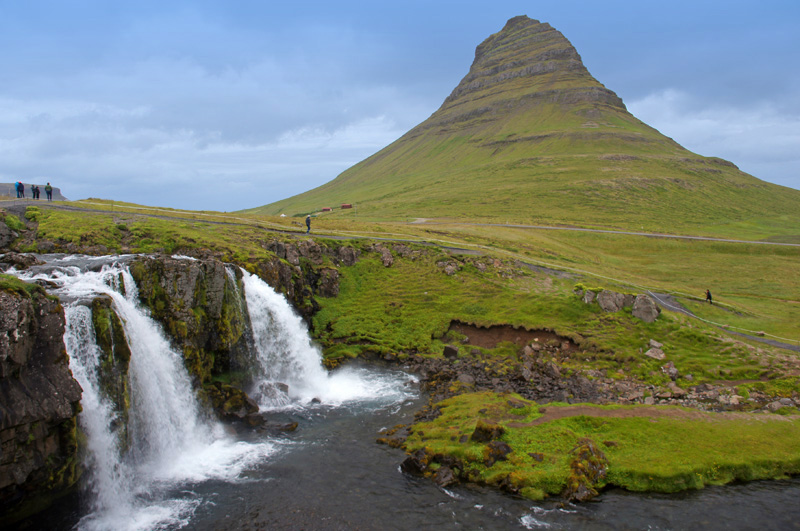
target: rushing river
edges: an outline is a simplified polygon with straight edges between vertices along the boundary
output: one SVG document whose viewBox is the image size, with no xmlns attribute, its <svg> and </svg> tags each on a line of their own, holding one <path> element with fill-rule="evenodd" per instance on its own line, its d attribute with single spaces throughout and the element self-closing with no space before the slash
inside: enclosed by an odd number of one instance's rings
<svg viewBox="0 0 800 531">
<path fill-rule="evenodd" d="M 203 414 L 196 401 L 180 354 L 173 350 L 159 327 L 139 305 L 134 284 L 123 258 L 55 257 L 50 264 L 17 275 L 30 280 L 46 281 L 64 302 L 67 325 L 65 340 L 73 372 L 84 390 L 80 423 L 87 440 L 82 493 L 60 501 L 52 510 L 22 524 L 23 529 L 145 530 L 150 529 L 236 530 L 249 529 L 800 529 L 800 480 L 717 487 L 676 495 L 638 495 L 611 490 L 588 504 L 562 506 L 558 501 L 535 503 L 473 485 L 441 490 L 427 479 L 408 476 L 398 469 L 405 453 L 374 442 L 381 431 L 408 422 L 425 403 L 414 376 L 390 367 L 355 364 L 327 373 L 302 321 L 282 297 L 256 277 L 244 273 L 244 298 L 252 325 L 255 382 L 250 394 L 276 423 L 298 422 L 298 429 L 290 433 L 250 430 L 233 431 Z M 132 352 L 130 371 L 131 399 L 129 449 L 121 448 L 116 413 L 97 383 L 97 353 L 86 301 L 98 295 L 110 296 L 124 324 Z"/>
</svg>

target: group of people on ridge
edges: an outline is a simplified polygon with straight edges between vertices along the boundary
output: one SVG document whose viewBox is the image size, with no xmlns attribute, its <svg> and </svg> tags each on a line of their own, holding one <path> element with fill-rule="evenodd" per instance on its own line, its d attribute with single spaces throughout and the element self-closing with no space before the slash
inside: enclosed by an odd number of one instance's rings
<svg viewBox="0 0 800 531">
<path fill-rule="evenodd" d="M 25 198 L 25 185 L 18 180 L 15 184 L 16 193 L 18 198 Z M 40 189 L 38 185 L 31 184 L 31 190 L 32 198 L 38 200 L 40 197 Z M 52 187 L 48 181 L 45 187 L 46 196 L 48 201 L 52 201 Z"/>
</svg>

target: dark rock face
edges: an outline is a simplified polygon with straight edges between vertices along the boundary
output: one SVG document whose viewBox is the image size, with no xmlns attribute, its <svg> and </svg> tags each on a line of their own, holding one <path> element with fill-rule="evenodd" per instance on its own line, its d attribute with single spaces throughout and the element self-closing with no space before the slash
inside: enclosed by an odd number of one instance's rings
<svg viewBox="0 0 800 531">
<path fill-rule="evenodd" d="M 99 296 L 92 301 L 92 319 L 96 343 L 101 352 L 98 370 L 98 379 L 105 396 L 113 403 L 120 424 L 118 431 L 120 449 L 126 449 L 128 445 L 127 429 L 130 405 L 130 396 L 128 380 L 128 371 L 131 354 L 121 321 L 112 307 L 112 299 L 107 296 Z"/>
<path fill-rule="evenodd" d="M 18 235 L 6 225 L 7 224 L 0 219 L 0 249 L 7 247 Z"/>
<path fill-rule="evenodd" d="M 257 413 L 259 409 L 258 405 L 245 393 L 241 390 L 235 387 L 219 382 L 214 382 L 205 386 L 206 394 L 209 398 L 212 406 L 217 412 L 220 418 L 232 420 L 244 420 L 250 415 Z"/>
<path fill-rule="evenodd" d="M 43 291 L 34 289 L 28 294 L 0 290 L 0 524 L 10 523 L 46 506 L 51 500 L 70 489 L 79 477 L 77 446 L 77 415 L 80 409 L 81 388 L 71 374 L 63 341 L 65 323 L 63 310 L 57 300 L 46 297 Z"/>
<path fill-rule="evenodd" d="M 565 79 L 573 79 L 572 85 L 551 90 L 552 83 L 527 81 L 529 88 L 524 97 L 530 101 L 539 100 L 564 104 L 588 102 L 625 109 L 623 102 L 617 95 L 592 78 L 572 44 L 558 31 L 548 24 L 522 16 L 511 18 L 502 30 L 483 41 L 476 49 L 474 61 L 469 72 L 447 98 L 439 111 L 420 127 L 440 126 L 479 118 L 495 120 L 500 116 L 513 111 L 513 105 L 504 105 L 498 102 L 484 107 L 466 107 L 463 103 L 478 101 L 490 94 L 501 84 L 508 85 L 518 78 L 546 78 L 550 81 Z M 457 110 L 461 107 L 470 108 L 467 112 Z"/>
<path fill-rule="evenodd" d="M 198 383 L 210 381 L 211 372 L 228 372 L 238 355 L 246 351 L 244 334 L 247 323 L 246 311 L 241 300 L 241 271 L 236 269 L 233 279 L 228 273 L 224 264 L 216 260 L 189 260 L 166 257 L 142 257 L 133 262 L 129 268 L 138 286 L 140 299 L 151 311 L 152 316 L 161 323 L 175 344 L 182 350 L 187 367 Z"/>
</svg>

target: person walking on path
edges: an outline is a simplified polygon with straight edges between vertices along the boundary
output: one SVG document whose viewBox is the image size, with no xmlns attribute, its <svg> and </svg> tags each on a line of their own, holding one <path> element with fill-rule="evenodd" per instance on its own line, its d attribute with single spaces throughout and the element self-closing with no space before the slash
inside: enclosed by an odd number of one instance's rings
<svg viewBox="0 0 800 531">
<path fill-rule="evenodd" d="M 48 182 L 45 187 L 46 195 L 48 201 L 52 201 L 52 187 L 49 182 Z"/>
<path fill-rule="evenodd" d="M 309 215 L 307 215 L 306 220 L 307 230 L 307 234 L 310 233 L 311 220 L 311 216 Z"/>
<path fill-rule="evenodd" d="M 706 295 L 706 301 L 707 301 L 711 304 L 713 304 L 711 292 L 707 289 L 705 293 Z"/>
</svg>

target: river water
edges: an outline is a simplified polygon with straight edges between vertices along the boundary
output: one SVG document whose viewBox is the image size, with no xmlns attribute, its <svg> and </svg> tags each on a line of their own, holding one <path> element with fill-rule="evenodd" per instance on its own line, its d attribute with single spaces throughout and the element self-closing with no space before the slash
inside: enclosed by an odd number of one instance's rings
<svg viewBox="0 0 800 531">
<path fill-rule="evenodd" d="M 64 301 L 68 324 L 65 337 L 73 371 L 84 389 L 80 424 L 87 437 L 84 484 L 80 493 L 60 501 L 52 510 L 22 524 L 21 529 L 90 530 L 192 529 L 196 530 L 349 529 L 800 529 L 800 480 L 790 480 L 717 487 L 675 495 L 640 495 L 612 489 L 588 504 L 562 506 L 558 501 L 535 503 L 475 485 L 441 489 L 427 479 L 409 476 L 399 470 L 405 452 L 375 443 L 381 431 L 410 421 L 426 401 L 414 376 L 390 366 L 353 364 L 327 374 L 304 326 L 283 298 L 254 276 L 244 275 L 245 299 L 253 326 L 256 382 L 250 392 L 275 423 L 298 422 L 298 429 L 289 433 L 233 429 L 207 418 L 199 411 L 178 355 L 139 304 L 124 258 L 97 260 L 80 257 L 56 257 L 53 264 L 18 275 L 30 279 L 47 280 Z M 123 317 L 131 348 L 132 439 L 135 447 L 128 451 L 119 448 L 113 408 L 100 393 L 93 374 L 97 364 L 85 301 L 99 293 L 112 297 L 116 311 Z M 275 393 L 277 381 L 290 384 L 286 393 Z"/>
</svg>

